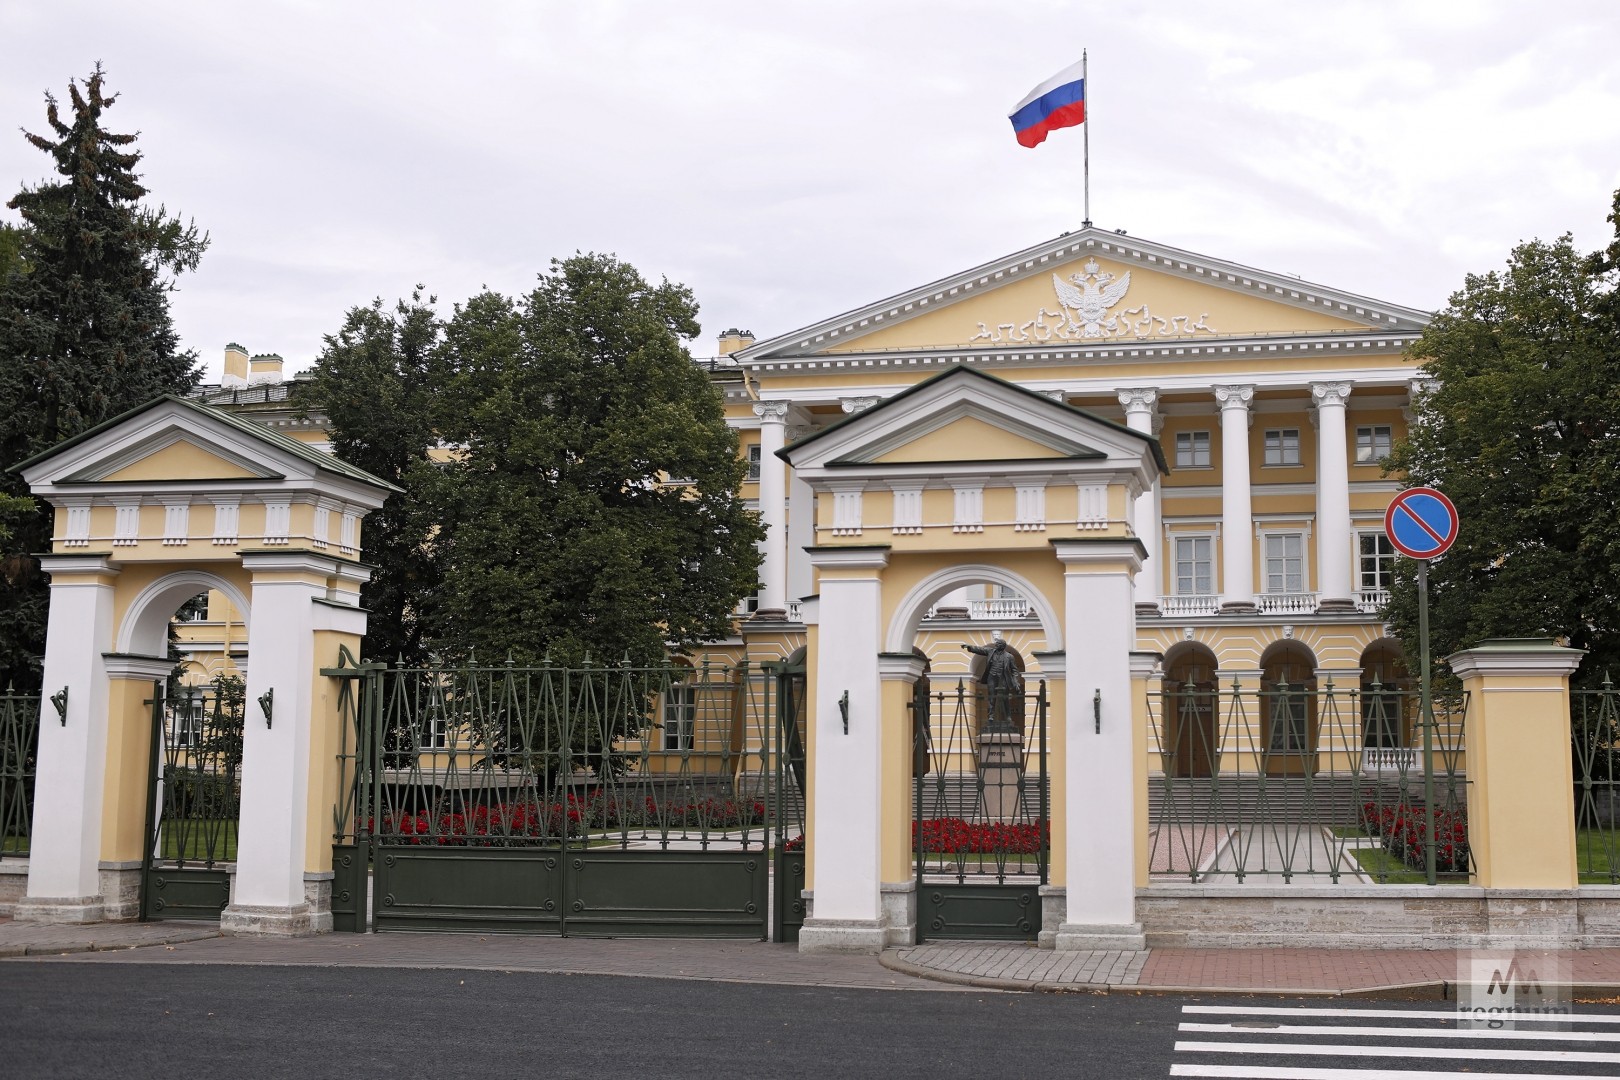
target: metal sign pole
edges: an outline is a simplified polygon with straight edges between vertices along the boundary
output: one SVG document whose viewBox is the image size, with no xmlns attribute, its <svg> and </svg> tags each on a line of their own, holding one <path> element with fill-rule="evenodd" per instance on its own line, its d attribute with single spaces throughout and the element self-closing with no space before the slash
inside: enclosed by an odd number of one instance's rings
<svg viewBox="0 0 1620 1080">
<path fill-rule="evenodd" d="M 1427 884 L 1437 884 L 1436 848 L 1437 842 L 1434 797 L 1434 781 L 1432 756 L 1434 723 L 1432 707 L 1428 611 L 1428 559 L 1420 559 L 1418 563 L 1418 600 L 1420 668 L 1420 720 L 1423 735 L 1424 791 L 1427 842 L 1425 846 L 1425 869 Z"/>
</svg>

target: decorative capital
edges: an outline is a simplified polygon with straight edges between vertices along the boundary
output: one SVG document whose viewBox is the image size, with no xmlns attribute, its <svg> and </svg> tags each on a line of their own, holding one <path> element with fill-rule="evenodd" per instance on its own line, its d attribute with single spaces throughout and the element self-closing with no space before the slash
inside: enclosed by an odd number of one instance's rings
<svg viewBox="0 0 1620 1080">
<path fill-rule="evenodd" d="M 790 402 L 769 400 L 756 402 L 753 406 L 753 411 L 764 423 L 785 423 L 790 406 Z"/>
<path fill-rule="evenodd" d="M 1247 411 L 1253 399 L 1254 389 L 1253 385 L 1216 385 L 1212 387 L 1214 395 L 1222 410 L 1231 409 L 1241 409 Z"/>
<path fill-rule="evenodd" d="M 875 405 L 882 399 L 877 395 L 846 396 L 840 399 L 842 411 L 847 414 L 851 414 L 863 411 Z"/>
<path fill-rule="evenodd" d="M 1158 389 L 1153 387 L 1140 387 L 1136 388 L 1122 388 L 1117 391 L 1120 403 L 1126 410 L 1127 414 L 1145 412 L 1151 414 L 1156 407 L 1158 395 Z"/>
<path fill-rule="evenodd" d="M 1311 391 L 1313 399 L 1319 407 L 1343 407 L 1346 403 L 1351 391 L 1351 384 L 1346 382 L 1311 383 Z"/>
</svg>

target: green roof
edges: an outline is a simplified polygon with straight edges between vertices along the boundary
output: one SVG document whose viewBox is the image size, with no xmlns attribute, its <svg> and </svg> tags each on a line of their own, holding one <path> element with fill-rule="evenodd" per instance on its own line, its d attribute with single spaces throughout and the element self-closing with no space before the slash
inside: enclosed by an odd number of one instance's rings
<svg viewBox="0 0 1620 1080">
<path fill-rule="evenodd" d="M 27 467 L 49 459 L 70 448 L 94 437 L 166 402 L 173 402 L 187 409 L 232 427 L 252 437 L 308 462 L 321 471 L 335 474 L 360 483 L 393 492 L 404 492 L 401 488 L 366 471 L 272 429 L 237 416 L 226 410 L 202 404 L 174 395 L 166 394 L 127 411 L 8 468 L 8 472 L 18 472 Z"/>
</svg>

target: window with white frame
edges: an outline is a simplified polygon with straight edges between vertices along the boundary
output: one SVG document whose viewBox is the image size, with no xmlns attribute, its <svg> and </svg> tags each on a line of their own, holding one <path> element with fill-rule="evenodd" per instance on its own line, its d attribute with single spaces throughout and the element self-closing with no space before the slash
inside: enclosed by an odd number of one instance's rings
<svg viewBox="0 0 1620 1080">
<path fill-rule="evenodd" d="M 1211 468 L 1211 433 L 1207 431 L 1192 431 L 1176 433 L 1176 468 Z"/>
<path fill-rule="evenodd" d="M 170 747 L 180 749 L 197 749 L 201 747 L 204 715 L 209 700 L 194 690 L 190 692 L 183 692 L 171 702 L 170 717 Z"/>
<path fill-rule="evenodd" d="M 1388 425 L 1374 425 L 1370 426 L 1357 426 L 1356 431 L 1356 450 L 1355 461 L 1359 464 L 1376 464 L 1392 453 L 1392 428 Z"/>
<path fill-rule="evenodd" d="M 1215 591 L 1214 582 L 1214 546 L 1212 536 L 1176 536 L 1174 542 L 1174 562 L 1175 568 L 1174 595 L 1213 595 Z"/>
<path fill-rule="evenodd" d="M 748 447 L 747 458 L 748 465 L 747 480 L 753 482 L 759 482 L 761 475 L 761 456 L 762 448 L 758 443 Z"/>
<path fill-rule="evenodd" d="M 1264 435 L 1264 464 L 1268 466 L 1296 466 L 1300 464 L 1300 448 L 1299 429 L 1268 429 Z"/>
<path fill-rule="evenodd" d="M 662 712 L 662 748 L 667 751 L 691 750 L 693 746 L 695 711 L 695 687 L 682 685 L 669 686 L 665 693 Z"/>
<path fill-rule="evenodd" d="M 419 733 L 420 740 L 419 747 L 423 749 L 444 749 L 449 745 L 447 715 L 442 703 L 435 699 L 428 704 L 423 724 Z"/>
<path fill-rule="evenodd" d="M 1359 588 L 1363 590 L 1386 590 L 1391 588 L 1395 553 L 1394 549 L 1388 538 L 1382 531 L 1370 532 L 1359 533 L 1358 547 Z"/>
<path fill-rule="evenodd" d="M 1264 592 L 1272 594 L 1305 592 L 1305 538 L 1303 533 L 1267 533 L 1264 538 Z"/>
</svg>

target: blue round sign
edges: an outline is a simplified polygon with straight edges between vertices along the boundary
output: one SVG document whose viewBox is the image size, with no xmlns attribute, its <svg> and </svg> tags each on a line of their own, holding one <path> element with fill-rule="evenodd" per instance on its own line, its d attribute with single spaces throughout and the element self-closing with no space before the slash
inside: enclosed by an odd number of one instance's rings
<svg viewBox="0 0 1620 1080">
<path fill-rule="evenodd" d="M 1385 513 L 1385 532 L 1392 545 L 1400 552 L 1416 559 L 1431 559 L 1443 553 L 1456 541 L 1459 523 L 1457 510 L 1448 498 L 1438 490 L 1426 487 L 1417 487 L 1402 491 L 1390 504 Z"/>
</svg>

